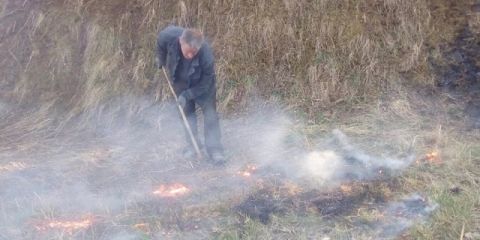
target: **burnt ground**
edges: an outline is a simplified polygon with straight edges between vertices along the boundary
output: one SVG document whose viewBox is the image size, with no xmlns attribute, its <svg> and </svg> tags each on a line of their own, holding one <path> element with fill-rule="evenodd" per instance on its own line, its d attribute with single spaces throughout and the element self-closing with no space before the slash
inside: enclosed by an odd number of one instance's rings
<svg viewBox="0 0 480 240">
<path fill-rule="evenodd" d="M 321 215 L 326 219 L 333 219 L 336 217 L 349 215 L 355 210 L 371 203 L 378 204 L 386 203 L 391 197 L 384 188 L 393 189 L 398 188 L 398 181 L 394 178 L 386 180 L 383 176 L 375 180 L 347 182 L 334 187 L 311 189 L 304 189 L 298 185 L 285 180 L 269 181 L 277 185 L 267 185 L 249 195 L 246 199 L 234 208 L 243 216 L 258 220 L 264 224 L 268 224 L 272 215 L 283 215 L 289 212 L 302 215 L 313 213 Z"/>
<path fill-rule="evenodd" d="M 192 161 L 179 157 L 183 135 L 178 134 L 179 124 L 173 106 L 159 106 L 144 110 L 141 120 L 111 122 L 111 117 L 117 117 L 113 113 L 97 119 L 87 132 L 76 129 L 78 123 L 65 128 L 62 134 L 52 135 L 48 132 L 18 133 L 28 131 L 28 126 L 35 126 L 35 117 L 21 122 L 6 112 L 1 130 L 2 156 L 0 179 L 0 196 L 4 213 L 0 235 L 0 239 L 114 239 L 119 236 L 125 239 L 137 239 L 143 236 L 147 239 L 209 239 L 216 234 L 216 230 L 226 225 L 243 227 L 246 219 L 254 219 L 268 226 L 274 216 L 314 216 L 331 220 L 332 224 L 366 206 L 385 207 L 390 200 L 394 200 L 390 194 L 398 187 L 394 177 L 386 169 L 370 168 L 361 163 L 370 159 L 347 157 L 346 163 L 363 173 L 367 180 L 351 174 L 339 175 L 345 182 L 323 188 L 296 178 L 292 168 L 295 164 L 287 165 L 283 163 L 301 161 L 302 155 L 298 154 L 300 146 L 297 140 L 286 139 L 283 130 L 291 127 L 272 120 L 281 118 L 273 114 L 269 117 L 254 116 L 244 119 L 224 120 L 224 127 L 226 134 L 224 140 L 230 154 L 227 166 L 215 167 L 204 161 Z M 93 225 L 87 229 L 74 230 L 70 233 L 57 229 L 37 230 L 35 225 L 39 223 L 48 225 L 48 220 L 65 219 L 82 219 L 83 216 L 93 216 Z M 181 183 L 191 189 L 188 194 L 174 198 L 162 198 L 152 194 L 161 184 Z M 252 170 L 250 176 L 242 176 L 241 171 Z M 252 163 L 259 166 L 255 169 L 247 166 Z M 272 140 L 281 140 L 272 146 Z M 269 156 L 276 161 L 270 163 Z"/>
<path fill-rule="evenodd" d="M 437 59 L 430 58 L 431 67 L 437 78 L 437 86 L 441 88 L 444 92 L 448 93 L 453 101 L 464 104 L 464 113 L 467 119 L 469 125 L 473 128 L 480 128 L 480 61 L 478 56 L 480 56 L 480 34 L 475 33 L 467 23 L 461 30 L 453 42 L 445 45 L 440 49 L 441 57 Z M 475 5 L 472 9 L 479 6 Z"/>
<path fill-rule="evenodd" d="M 369 211 L 374 212 L 370 220 L 357 218 L 350 224 L 372 230 L 371 235 L 381 239 L 389 239 L 394 238 L 413 225 L 413 221 L 421 221 L 430 216 L 432 211 L 436 209 L 437 205 L 431 202 L 425 197 L 415 193 L 400 199 L 394 199 L 392 195 L 387 193 L 399 188 L 399 182 L 395 179 L 385 180 L 380 180 L 357 182 L 352 182 L 328 189 L 303 190 L 298 186 L 294 186 L 284 181 L 282 186 L 266 186 L 248 196 L 245 200 L 234 208 L 239 213 L 244 223 L 249 219 L 254 219 L 266 225 L 270 224 L 273 216 L 283 217 L 293 215 L 306 217 L 310 215 L 319 215 L 326 222 L 335 222 L 350 216 L 358 216 L 361 211 Z M 325 234 L 330 231 L 324 229 Z"/>
</svg>

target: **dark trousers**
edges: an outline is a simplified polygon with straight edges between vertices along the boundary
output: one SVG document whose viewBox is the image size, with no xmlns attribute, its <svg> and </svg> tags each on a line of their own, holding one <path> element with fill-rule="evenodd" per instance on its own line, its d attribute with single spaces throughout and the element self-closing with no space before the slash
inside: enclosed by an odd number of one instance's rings
<svg viewBox="0 0 480 240">
<path fill-rule="evenodd" d="M 221 135 L 218 116 L 216 109 L 216 100 L 215 93 L 213 93 L 212 96 L 195 100 L 187 101 L 185 108 L 183 109 L 193 134 L 198 144 L 201 145 L 198 136 L 197 124 L 196 105 L 198 104 L 204 116 L 204 126 L 205 146 L 208 154 L 217 151 L 223 152 L 223 148 L 221 142 Z M 189 145 L 193 150 L 193 144 L 190 136 L 185 126 L 184 125 L 185 135 Z M 177 95 L 181 93 L 181 91 L 177 91 Z"/>
</svg>

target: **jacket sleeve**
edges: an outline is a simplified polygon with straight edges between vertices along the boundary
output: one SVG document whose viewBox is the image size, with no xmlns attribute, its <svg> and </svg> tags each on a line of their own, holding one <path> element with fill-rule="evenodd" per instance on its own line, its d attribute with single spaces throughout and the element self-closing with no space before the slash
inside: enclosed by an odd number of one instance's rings
<svg viewBox="0 0 480 240">
<path fill-rule="evenodd" d="M 166 64 L 167 46 L 168 43 L 167 38 L 165 31 L 161 31 L 158 36 L 157 38 L 156 51 L 156 63 L 158 68 L 162 68 Z"/>
<path fill-rule="evenodd" d="M 208 92 L 214 84 L 215 82 L 214 56 L 209 46 L 205 45 L 199 60 L 200 60 L 201 73 L 200 80 L 196 85 L 186 90 L 185 93 L 187 99 L 190 100 L 194 99 Z"/>
</svg>

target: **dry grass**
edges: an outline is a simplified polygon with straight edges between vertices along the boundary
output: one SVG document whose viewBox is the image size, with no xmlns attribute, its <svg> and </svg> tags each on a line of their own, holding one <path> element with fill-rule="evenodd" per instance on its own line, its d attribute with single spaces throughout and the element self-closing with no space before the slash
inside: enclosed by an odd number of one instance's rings
<svg viewBox="0 0 480 240">
<path fill-rule="evenodd" d="M 185 239 L 321 239 L 327 236 L 331 239 L 371 239 L 375 234 L 373 229 L 358 223 L 382 221 L 382 214 L 372 205 L 363 205 L 348 214 L 329 219 L 315 211 L 299 214 L 295 212 L 273 215 L 269 224 L 264 224 L 257 220 L 241 217 L 233 208 L 253 190 L 244 186 L 256 183 L 237 175 L 238 167 L 252 159 L 252 153 L 249 146 L 232 147 L 237 142 L 254 142 L 260 132 L 255 126 L 247 125 L 247 131 L 234 129 L 240 124 L 235 122 L 224 127 L 224 131 L 237 134 L 227 134 L 224 139 L 230 145 L 231 163 L 226 169 L 213 169 L 200 165 L 193 169 L 184 161 L 178 160 L 174 153 L 175 149 L 165 131 L 159 131 L 160 135 L 148 128 L 121 128 L 113 136 L 93 135 L 66 127 L 71 133 L 53 137 L 48 136 L 50 123 L 33 123 L 41 128 L 22 132 L 32 122 L 8 123 L 1 131 L 2 146 L 16 145 L 5 149 L 2 155 L 9 159 L 18 159 L 18 164 L 2 164 L 3 170 L 11 172 L 32 171 L 37 173 L 36 181 L 45 177 L 56 169 L 61 171 L 58 181 L 62 186 L 71 184 L 72 178 L 89 187 L 89 191 L 80 189 L 80 194 L 74 192 L 64 196 L 70 202 L 47 205 L 59 196 L 57 191 L 53 198 L 40 193 L 33 202 L 45 202 L 45 206 L 32 206 L 33 217 L 39 221 L 62 218 L 72 221 L 68 211 L 70 204 L 74 203 L 74 220 L 80 218 L 83 195 L 88 196 L 83 204 L 101 202 L 95 212 L 94 224 L 89 230 L 68 232 L 55 231 L 50 235 L 42 233 L 52 239 L 105 239 L 116 234 L 141 236 L 145 239 L 168 238 Z M 307 144 L 335 127 L 342 130 L 358 145 L 367 152 L 385 156 L 414 152 L 419 160 L 433 149 L 439 153 L 440 163 L 420 162 L 409 167 L 392 186 L 380 184 L 369 190 L 385 196 L 388 200 L 414 192 L 423 193 L 440 205 L 431 218 L 402 234 L 402 239 L 459 239 L 463 228 L 465 234 L 478 233 L 478 207 L 480 203 L 478 160 L 480 156 L 478 132 L 465 131 L 462 120 L 452 118 L 450 109 L 457 107 L 446 97 L 433 97 L 413 93 L 391 97 L 353 112 L 337 112 L 324 122 L 313 125 L 307 130 L 300 128 L 294 131 L 312 131 L 303 141 Z M 157 187 L 167 181 L 182 182 L 192 188 L 192 193 L 178 201 L 164 201 L 147 197 L 150 185 Z M 142 197 L 132 201 L 119 193 L 120 208 L 108 197 L 116 188 Z M 21 224 L 22 229 L 29 233 L 25 236 L 34 239 L 37 232 L 30 232 L 29 225 Z M 232 195 L 226 199 L 218 200 L 219 192 Z M 69 187 L 62 187 L 60 193 L 69 191 Z M 12 200 L 4 199 L 8 206 L 12 205 Z M 433 108 L 432 104 L 444 106 L 440 108 Z M 423 102 L 422 106 L 411 102 Z M 5 139 L 10 139 L 11 143 L 6 144 Z M 7 174 L 1 176 L 10 180 Z M 301 189 L 306 186 L 292 186 Z M 169 124 L 166 129 L 174 129 Z M 26 155 L 28 159 L 18 158 Z M 231 178 L 240 180 L 231 182 Z"/>
<path fill-rule="evenodd" d="M 97 174 L 102 171 L 90 167 L 104 166 L 99 185 L 123 180 L 116 174 L 132 169 L 150 170 L 153 159 L 130 167 L 109 160 L 126 158 L 165 159 L 174 162 L 174 151 L 168 143 L 159 141 L 161 153 L 150 150 L 146 154 L 129 145 L 129 155 L 122 156 L 114 151 L 103 154 L 92 151 L 101 137 L 82 134 L 85 129 L 104 130 L 107 126 L 118 124 L 118 116 L 129 116 L 127 121 L 139 121 L 155 102 L 169 98 L 168 90 L 153 65 L 155 39 L 158 31 L 170 23 L 198 27 L 204 30 L 212 43 L 217 58 L 218 90 L 221 112 L 233 114 L 248 107 L 252 95 L 287 105 L 312 124 L 293 130 L 306 133 L 306 144 L 335 127 L 344 131 L 369 152 L 385 152 L 402 153 L 412 151 L 421 156 L 434 150 L 439 152 L 442 160 L 440 164 L 412 166 L 400 180 L 400 189 L 379 189 L 393 195 L 417 191 L 426 193 L 441 206 L 426 225 L 417 226 L 405 235 L 405 239 L 460 239 L 462 233 L 479 233 L 479 165 L 480 153 L 478 132 L 464 129 L 459 108 L 432 88 L 435 80 L 428 66 L 428 57 L 441 58 L 440 48 L 452 40 L 465 23 L 478 30 L 479 16 L 464 14 L 471 1 L 372 0 L 272 1 L 171 1 L 161 0 L 139 1 L 72 0 L 24 1 L 0 0 L 1 17 L 0 36 L 0 103 L 14 109 L 0 108 L 0 141 L 6 157 L 37 156 L 47 159 L 57 154 L 66 161 L 51 160 L 41 164 L 62 163 L 69 166 L 64 174 Z M 351 218 L 375 219 L 377 212 L 361 209 L 357 214 L 338 219 L 332 224 L 315 215 L 299 216 L 275 216 L 268 226 L 251 219 L 241 222 L 225 202 L 194 208 L 150 213 L 148 206 L 131 206 L 112 220 L 113 225 L 130 225 L 144 233 L 146 239 L 171 226 L 174 233 L 187 238 L 193 237 L 176 229 L 178 217 L 183 221 L 206 220 L 210 225 L 199 232 L 220 239 L 274 239 L 279 237 L 305 239 L 320 228 L 329 230 L 330 237 L 368 239 L 368 234 L 358 236 L 357 229 L 352 229 Z M 21 165 L 1 162 L 4 169 L 10 171 L 16 166 L 29 167 L 40 163 L 19 158 Z M 243 138 L 257 138 L 256 132 L 246 132 Z M 199 174 L 214 175 L 219 172 L 207 170 Z M 140 143 L 149 137 L 135 136 Z M 451 191 L 455 186 L 462 190 L 458 194 Z M 107 119 L 96 120 L 106 112 Z M 50 146 L 59 146 L 53 153 Z"/>
<path fill-rule="evenodd" d="M 452 117 L 452 110 L 459 107 L 455 104 L 451 104 L 447 97 L 422 96 L 416 93 L 394 96 L 388 100 L 378 101 L 375 107 L 366 107 L 354 113 L 338 113 L 326 121 L 313 126 L 308 130 L 313 138 L 333 127 L 341 129 L 366 151 L 375 152 L 380 155 L 413 152 L 418 160 L 398 179 L 398 186 L 392 187 L 379 185 L 377 191 L 387 196 L 395 196 L 415 192 L 424 193 L 435 202 L 439 204 L 438 208 L 426 223 L 417 225 L 401 235 L 398 239 L 461 239 L 461 236 L 469 236 L 462 239 L 476 239 L 479 230 L 478 225 L 480 197 L 479 185 L 480 175 L 478 168 L 480 154 L 478 130 L 471 131 L 465 128 L 463 121 Z M 374 221 L 383 218 L 377 209 L 360 207 L 356 212 L 337 218 L 334 223 L 314 215 L 303 216 L 291 215 L 273 218 L 272 223 L 266 226 L 256 221 L 246 221 L 240 230 L 227 228 L 219 235 L 219 239 L 271 239 L 282 238 L 311 239 L 311 228 L 316 229 L 316 240 L 327 236 L 331 239 L 372 239 L 373 232 L 362 230 L 358 225 L 359 221 Z M 431 152 L 438 152 L 438 159 L 430 162 L 422 159 Z M 422 102 L 422 104 L 410 104 L 413 102 Z M 434 108 L 432 104 L 443 107 Z"/>
<path fill-rule="evenodd" d="M 69 1 L 52 0 L 39 3 L 16 3 L 4 0 L 5 33 L 2 37 L 1 55 L 14 61 L 1 61 L 0 69 L 6 73 L 3 91 L 17 101 L 28 103 L 56 99 L 77 112 L 91 109 L 116 96 L 127 94 L 139 95 L 156 93 L 156 99 L 166 99 L 166 92 L 155 77 L 153 58 L 156 32 L 170 23 L 203 28 L 216 51 L 219 95 L 225 110 L 244 107 L 249 95 L 258 94 L 310 109 L 326 108 L 343 102 L 350 103 L 362 102 L 373 99 L 383 93 L 397 90 L 392 86 L 402 81 L 423 85 L 433 84 L 426 61 L 429 46 L 436 47 L 452 39 L 459 21 L 465 21 L 461 14 L 469 0 L 445 5 L 442 1 L 352 1 L 280 2 L 274 3 L 264 0 L 248 4 L 219 1 L 210 2 L 196 1 Z M 159 87 L 159 92 L 151 87 Z"/>
<path fill-rule="evenodd" d="M 391 109 L 376 109 L 369 115 L 354 119 L 346 124 L 346 128 L 353 126 L 347 133 L 357 135 L 361 139 L 365 139 L 365 147 L 384 151 L 388 149 L 401 152 L 414 151 L 419 159 L 429 153 L 434 152 L 438 153 L 438 159 L 429 164 L 419 161 L 402 178 L 402 187 L 395 190 L 402 192 L 427 192 L 432 199 L 439 204 L 439 208 L 426 225 L 415 227 L 405 239 L 460 239 L 462 228 L 464 232 L 478 232 L 478 219 L 479 193 L 478 188 L 480 172 L 478 170 L 479 159 L 478 144 L 478 130 L 470 131 L 463 126 L 463 119 L 458 120 L 454 118 L 451 110 L 459 107 L 454 104 L 450 104 L 448 98 L 419 97 L 414 94 L 403 97 L 396 97 L 394 102 L 387 104 Z M 389 139 L 386 148 L 380 141 L 376 147 L 377 139 Z M 409 102 L 422 102 L 424 106 L 415 105 L 409 106 Z M 433 108 L 431 104 L 442 107 Z"/>
</svg>

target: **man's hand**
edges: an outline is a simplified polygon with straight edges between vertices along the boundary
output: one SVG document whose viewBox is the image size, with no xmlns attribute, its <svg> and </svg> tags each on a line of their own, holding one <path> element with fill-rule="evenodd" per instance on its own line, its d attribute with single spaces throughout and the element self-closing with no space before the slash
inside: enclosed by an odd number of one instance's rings
<svg viewBox="0 0 480 240">
<path fill-rule="evenodd" d="M 185 108 L 187 101 L 185 94 L 186 95 L 185 91 L 184 91 L 178 96 L 177 100 L 178 104 L 183 108 Z"/>
<path fill-rule="evenodd" d="M 155 64 L 158 69 L 162 69 L 165 65 L 165 64 L 158 56 L 156 57 L 155 58 Z"/>
</svg>

